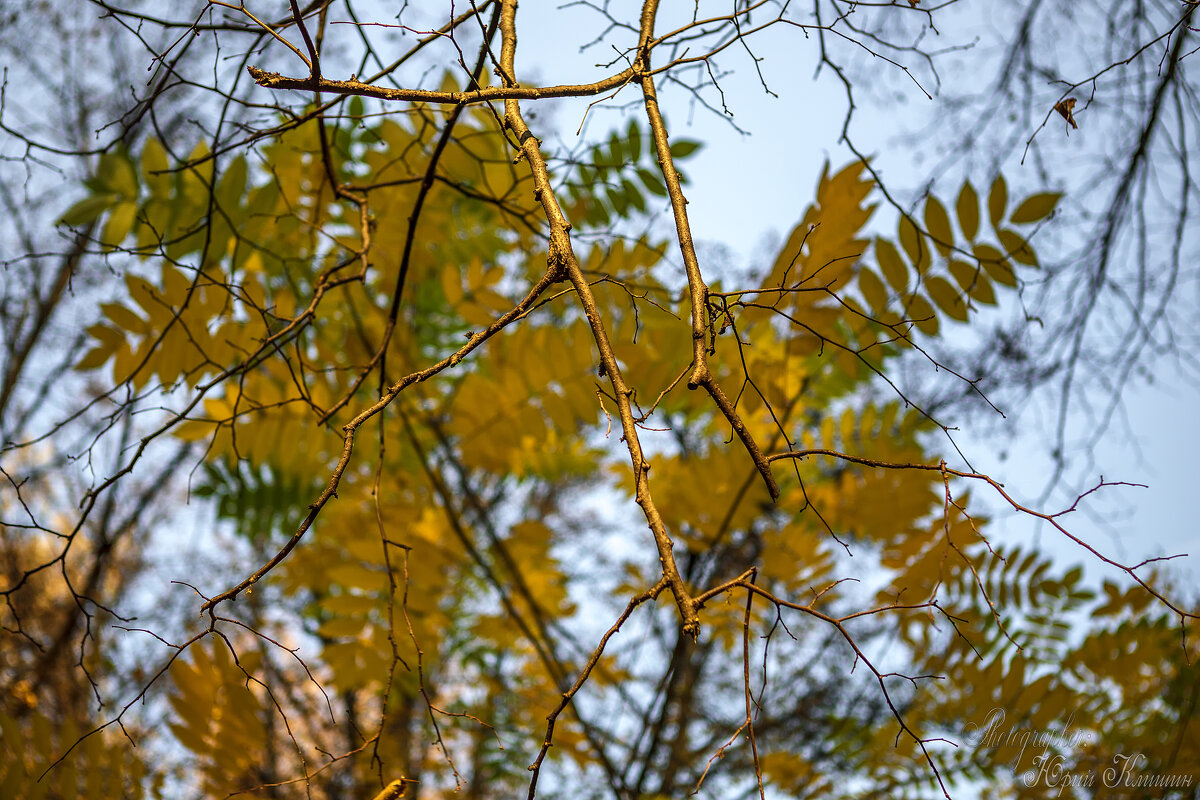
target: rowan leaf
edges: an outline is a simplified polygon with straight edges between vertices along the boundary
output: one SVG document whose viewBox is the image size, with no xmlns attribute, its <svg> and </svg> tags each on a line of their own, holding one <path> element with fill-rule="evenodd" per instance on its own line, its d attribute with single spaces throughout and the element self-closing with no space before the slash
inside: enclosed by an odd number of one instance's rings
<svg viewBox="0 0 1200 800">
<path fill-rule="evenodd" d="M 169 164 L 166 151 L 160 141 L 154 137 L 149 137 L 143 146 L 140 164 L 142 179 L 149 191 L 151 198 L 158 201 L 169 201 L 173 187 L 174 181 L 173 175 L 169 172 Z"/>
<path fill-rule="evenodd" d="M 932 258 L 929 246 L 913 221 L 906 215 L 902 215 L 899 223 L 898 238 L 910 262 L 919 274 L 923 275 L 931 265 Z"/>
<path fill-rule="evenodd" d="M 923 281 L 927 294 L 939 308 L 951 317 L 960 321 L 966 321 L 968 314 L 966 304 L 960 292 L 947 280 L 939 276 L 926 276 Z"/>
<path fill-rule="evenodd" d="M 981 267 L 977 265 L 972 265 L 960 260 L 954 260 L 949 263 L 948 270 L 962 289 L 969 292 L 979 281 L 981 278 L 985 278 Z"/>
<path fill-rule="evenodd" d="M 75 227 L 81 226 L 99 219 L 103 214 L 119 202 L 119 196 L 109 193 L 91 194 L 77 202 L 68 209 L 59 220 L 59 224 Z"/>
<path fill-rule="evenodd" d="M 246 192 L 247 168 L 245 156 L 237 156 L 230 161 L 220 178 L 215 196 L 216 204 L 221 213 L 226 216 L 238 217 Z"/>
<path fill-rule="evenodd" d="M 1003 174 L 998 174 L 994 180 L 989 191 L 988 202 L 989 217 L 993 228 L 997 228 L 1003 221 L 1007 206 L 1007 184 Z"/>
<path fill-rule="evenodd" d="M 675 159 L 683 159 L 689 157 L 704 147 L 702 143 L 698 141 L 685 139 L 678 139 L 671 143 L 669 149 L 671 156 Z"/>
<path fill-rule="evenodd" d="M 146 321 L 123 305 L 119 303 L 103 303 L 100 307 L 102 312 L 119 327 L 129 334 L 140 334 L 146 332 L 148 328 Z"/>
<path fill-rule="evenodd" d="M 967 240 L 972 242 L 979 233 L 979 196 L 969 181 L 965 181 L 960 191 L 956 204 L 956 213 L 960 229 Z"/>
<path fill-rule="evenodd" d="M 996 232 L 997 238 L 1009 257 L 1022 264 L 1035 267 L 1039 266 L 1036 254 L 1026 239 L 1013 231 L 1006 229 L 998 229 Z"/>
<path fill-rule="evenodd" d="M 888 291 L 882 280 L 871 270 L 864 268 L 860 268 L 857 275 L 858 287 L 871 310 L 875 312 L 881 312 L 888 307 Z"/>
<path fill-rule="evenodd" d="M 136 170 L 130 157 L 125 152 L 111 152 L 103 154 L 100 158 L 94 180 L 106 191 L 126 200 L 135 200 L 139 192 L 139 185 Z"/>
<path fill-rule="evenodd" d="M 915 294 L 910 297 L 905 314 L 906 318 L 914 322 L 919 331 L 929 336 L 934 336 L 938 334 L 940 324 L 934 308 L 930 302 L 922 295 Z"/>
<path fill-rule="evenodd" d="M 120 245 L 132 231 L 138 209 L 137 202 L 130 200 L 124 200 L 112 207 L 100 238 L 102 243 L 109 247 L 115 247 Z"/>
<path fill-rule="evenodd" d="M 630 120 L 626 133 L 626 148 L 629 155 L 629 159 L 632 164 L 637 164 L 640 160 L 642 156 L 643 144 L 643 136 L 635 115 Z"/>
<path fill-rule="evenodd" d="M 930 195 L 926 198 L 925 211 L 925 223 L 934 245 L 943 256 L 948 256 L 954 243 L 954 239 L 946 209 L 936 197 Z"/>
<path fill-rule="evenodd" d="M 663 181 L 661 174 L 644 167 L 638 167 L 636 172 L 643 185 L 648 191 L 657 196 L 664 197 L 667 195 L 667 190 Z"/>
<path fill-rule="evenodd" d="M 1015 288 L 1018 281 L 1014 270 L 1003 254 L 993 246 L 985 244 L 977 244 L 971 250 L 990 278 L 998 283 Z"/>
<path fill-rule="evenodd" d="M 1021 202 L 1010 218 L 1010 222 L 1014 224 L 1028 224 L 1039 221 L 1051 215 L 1061 197 L 1061 193 L 1042 193 L 1032 195 Z"/>
<path fill-rule="evenodd" d="M 890 241 L 880 238 L 876 238 L 874 243 L 876 259 L 883 274 L 892 288 L 898 292 L 904 292 L 907 288 L 909 280 L 909 271 L 896 248 Z"/>
</svg>

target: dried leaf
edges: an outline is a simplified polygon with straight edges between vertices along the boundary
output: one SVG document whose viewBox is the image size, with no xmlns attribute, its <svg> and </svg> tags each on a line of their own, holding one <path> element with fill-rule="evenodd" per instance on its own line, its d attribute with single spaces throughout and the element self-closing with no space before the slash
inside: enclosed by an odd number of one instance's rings
<svg viewBox="0 0 1200 800">
<path fill-rule="evenodd" d="M 1063 100 L 1059 102 L 1054 106 L 1054 110 L 1060 114 L 1074 129 L 1078 129 L 1077 123 L 1073 116 L 1073 109 L 1076 104 L 1076 99 L 1072 97 Z"/>
</svg>

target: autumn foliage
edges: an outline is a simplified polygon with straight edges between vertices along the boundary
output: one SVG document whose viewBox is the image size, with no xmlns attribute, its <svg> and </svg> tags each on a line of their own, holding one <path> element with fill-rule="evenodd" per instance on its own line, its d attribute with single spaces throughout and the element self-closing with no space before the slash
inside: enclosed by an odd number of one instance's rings
<svg viewBox="0 0 1200 800">
<path fill-rule="evenodd" d="M 1121 565 L 1100 583 L 1035 551 L 998 541 L 970 498 L 985 493 L 1015 507 L 998 480 L 961 467 L 943 421 L 915 404 L 891 376 L 898 363 L 939 370 L 928 343 L 968 331 L 1039 271 L 1036 234 L 1053 217 L 1058 193 L 1011 197 L 1004 177 L 925 197 L 912 214 L 884 205 L 867 162 L 827 168 L 776 256 L 745 283 L 720 274 L 688 279 L 688 246 L 662 218 L 701 143 L 673 138 L 641 112 L 576 154 L 545 153 L 501 104 L 392 103 L 384 115 L 356 96 L 285 117 L 240 150 L 148 136 L 134 147 L 104 153 L 59 224 L 89 238 L 114 275 L 73 369 L 95 414 L 135 418 L 118 471 L 100 471 L 80 497 L 83 520 L 142 465 L 180 455 L 176 479 L 163 486 L 182 515 L 213 508 L 208 547 L 228 548 L 227 575 L 163 573 L 143 590 L 175 598 L 192 612 L 186 630 L 167 636 L 93 606 L 94 629 L 74 646 L 93 670 L 133 668 L 100 655 L 111 636 L 136 644 L 137 691 L 97 707 L 58 708 L 32 689 L 29 656 L 0 655 L 8 697 L 0 711 L 6 748 L 0 766 L 3 796 L 371 797 L 397 779 L 415 796 L 679 796 L 932 797 L 983 785 L 995 796 L 1043 797 L 1047 784 L 1022 780 L 1041 754 L 1060 755 L 1070 773 L 1102 772 L 1117 754 L 1146 753 L 1152 774 L 1200 773 L 1194 619 L 1167 572 Z M 69 583 L 73 564 L 54 544 L 72 520 L 4 532 L 6 641 L 45 638 L 38 619 L 74 596 L 62 583 L 30 578 L 51 560 Z M 1058 739 L 1037 751 L 970 739 L 1000 709 L 1005 730 L 1079 730 L 1088 741 Z M 3 494 L 3 519 L 15 519 L 21 504 Z M 471 90 L 505 89 L 481 72 Z M 464 91 L 448 74 L 438 91 Z"/>
</svg>

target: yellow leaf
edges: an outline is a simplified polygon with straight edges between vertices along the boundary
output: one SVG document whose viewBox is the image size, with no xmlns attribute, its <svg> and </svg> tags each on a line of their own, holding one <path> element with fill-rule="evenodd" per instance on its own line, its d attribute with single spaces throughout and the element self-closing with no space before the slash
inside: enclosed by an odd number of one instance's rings
<svg viewBox="0 0 1200 800">
<path fill-rule="evenodd" d="M 968 181 L 963 184 L 957 200 L 956 209 L 960 229 L 967 240 L 974 240 L 979 230 L 979 198 L 973 186 Z"/>
<path fill-rule="evenodd" d="M 145 333 L 148 328 L 146 321 L 123 305 L 115 303 L 103 303 L 100 307 L 104 314 L 118 326 L 128 333 Z"/>
<path fill-rule="evenodd" d="M 136 248 L 140 257 L 145 260 L 161 249 L 164 233 L 170 226 L 171 209 L 167 203 L 151 199 L 142 204 L 136 217 L 138 224 L 136 228 Z"/>
<path fill-rule="evenodd" d="M 958 260 L 950 262 L 948 266 L 949 271 L 961 288 L 966 292 L 970 292 L 977 284 L 981 279 L 986 280 L 982 270 L 978 265 L 974 265 Z"/>
<path fill-rule="evenodd" d="M 180 326 L 172 326 L 163 337 L 155 361 L 160 378 L 166 383 L 173 383 L 198 365 L 200 358 L 186 334 Z"/>
<path fill-rule="evenodd" d="M 156 293 L 154 286 L 145 279 L 133 274 L 126 274 L 125 282 L 131 297 L 153 320 L 163 307 L 163 303 Z"/>
<path fill-rule="evenodd" d="M 946 209 L 936 197 L 931 195 L 926 198 L 925 213 L 925 220 L 926 228 L 939 252 L 944 256 L 948 256 L 954 239 Z"/>
<path fill-rule="evenodd" d="M 904 292 L 908 286 L 909 272 L 898 251 L 891 242 L 878 237 L 875 241 L 875 256 L 883 274 L 892 288 L 899 292 Z"/>
<path fill-rule="evenodd" d="M 1015 224 L 1026 224 L 1038 221 L 1051 215 L 1061 197 L 1061 193 L 1039 193 L 1025 199 L 1012 214 L 1010 221 Z"/>
<path fill-rule="evenodd" d="M 1015 232 L 1005 229 L 999 229 L 995 232 L 1001 244 L 1007 252 L 1008 256 L 1020 263 L 1030 266 L 1039 266 L 1036 254 L 1026 240 Z"/>
<path fill-rule="evenodd" d="M 140 389 L 145 387 L 153 373 L 153 369 L 148 367 L 146 363 L 147 357 L 155 343 L 152 339 L 146 338 L 142 342 L 141 346 L 134 350 L 132 345 L 124 344 L 117 350 L 114 362 L 114 380 L 132 380 L 134 387 Z"/>
<path fill-rule="evenodd" d="M 190 280 L 179 270 L 165 261 L 162 266 L 162 282 L 164 298 L 172 305 L 181 305 L 191 284 Z"/>
<path fill-rule="evenodd" d="M 318 627 L 317 634 L 330 639 L 339 639 L 354 638 L 361 634 L 366 626 L 365 620 L 360 618 L 336 616 L 325 621 Z"/>
<path fill-rule="evenodd" d="M 103 346 L 96 346 L 89 351 L 72 367 L 77 371 L 86 371 L 94 369 L 102 365 L 107 362 L 113 351 Z"/>
<path fill-rule="evenodd" d="M 1017 279 L 1014 271 L 1001 252 L 991 245 L 979 244 L 972 248 L 973 253 L 989 276 L 995 281 L 1007 286 L 1017 286 Z"/>
<path fill-rule="evenodd" d="M 112 208 L 100 239 L 104 245 L 114 247 L 120 245 L 132 230 L 138 209 L 135 201 L 127 200 L 119 203 Z"/>
<path fill-rule="evenodd" d="M 988 200 L 989 217 L 994 228 L 998 227 L 1004 216 L 1007 206 L 1007 185 L 1003 175 L 997 175 L 990 189 Z"/>
<path fill-rule="evenodd" d="M 449 309 L 457 309 L 461 303 L 463 297 L 462 278 L 459 270 L 456 264 L 448 264 L 441 270 L 441 284 Z"/>
<path fill-rule="evenodd" d="M 899 238 L 902 246 L 910 261 L 916 269 L 918 273 L 923 274 L 929 267 L 931 263 L 931 255 L 929 247 L 911 219 L 906 215 L 901 217 L 899 225 Z"/>
<path fill-rule="evenodd" d="M 914 294 L 910 299 L 906 313 L 909 320 L 913 321 L 918 329 L 924 334 L 932 336 L 937 334 L 939 329 L 939 321 L 932 305 L 923 296 Z"/>
<path fill-rule="evenodd" d="M 858 287 L 869 307 L 876 312 L 880 312 L 886 309 L 888 302 L 888 292 L 882 280 L 872 271 L 861 266 L 858 273 Z"/>
<path fill-rule="evenodd" d="M 214 194 L 216 206 L 221 212 L 232 217 L 237 218 L 246 193 L 246 181 L 248 172 L 245 156 L 238 156 L 230 161 L 220 178 L 217 189 Z"/>
<path fill-rule="evenodd" d="M 136 359 L 134 353 L 129 346 L 123 342 L 121 346 L 116 349 L 113 364 L 113 377 L 115 382 L 120 383 L 131 378 L 134 368 L 140 363 L 140 359 Z M 146 377 L 143 370 L 140 379 L 135 382 L 135 388 L 141 388 L 145 383 Z"/>
<path fill-rule="evenodd" d="M 857 426 L 857 419 L 856 410 L 852 407 L 848 407 L 843 413 L 840 420 L 840 429 L 841 441 L 844 447 L 849 447 L 854 443 Z"/>
<path fill-rule="evenodd" d="M 476 301 L 491 311 L 496 312 L 498 316 L 512 308 L 513 303 L 498 293 L 490 289 L 484 288 L 476 289 L 473 293 Z"/>
<path fill-rule="evenodd" d="M 263 312 L 267 307 L 267 300 L 266 291 L 262 283 L 261 273 L 252 273 L 244 279 L 242 285 L 243 301 L 255 312 Z"/>
<path fill-rule="evenodd" d="M 141 158 L 141 173 L 152 197 L 159 200 L 166 200 L 170 197 L 172 186 L 172 175 L 167 171 L 169 167 L 167 156 L 162 144 L 156 138 L 150 138 L 145 143 Z"/>
<path fill-rule="evenodd" d="M 214 163 L 210 160 L 199 161 L 206 158 L 209 152 L 206 142 L 200 141 L 189 155 L 189 162 L 201 161 L 196 166 L 185 169 L 180 174 L 180 186 L 181 192 L 176 195 L 177 200 L 182 200 L 184 207 L 189 209 L 194 213 L 198 213 L 207 206 Z"/>
<path fill-rule="evenodd" d="M 835 430 L 835 422 L 832 416 L 826 416 L 822 421 L 820 428 L 820 440 L 823 448 L 832 449 L 837 449 L 837 444 Z"/>
<path fill-rule="evenodd" d="M 967 292 L 972 300 L 988 305 L 994 305 L 996 302 L 996 297 L 993 285 L 991 280 L 982 273 L 976 276 L 973 284 Z"/>
</svg>

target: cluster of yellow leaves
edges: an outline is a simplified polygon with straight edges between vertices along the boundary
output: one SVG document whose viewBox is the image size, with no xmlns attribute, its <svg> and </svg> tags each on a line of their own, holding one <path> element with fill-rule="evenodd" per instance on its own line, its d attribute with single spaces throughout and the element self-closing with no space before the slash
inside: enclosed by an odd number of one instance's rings
<svg viewBox="0 0 1200 800">
<path fill-rule="evenodd" d="M 91 797 L 121 797 L 136 800 L 146 796 L 160 796 L 161 778 L 151 782 L 146 779 L 152 773 L 146 762 L 128 751 L 128 742 L 116 731 L 108 730 L 78 741 L 85 732 L 74 720 L 56 714 L 52 717 L 35 710 L 31 710 L 19 718 L 0 712 L 0 797 L 39 800 L 43 798 Z M 47 773 L 52 763 L 73 745 L 78 752 Z"/>
<path fill-rule="evenodd" d="M 255 352 L 263 335 L 243 320 L 248 312 L 264 313 L 263 288 L 254 275 L 238 287 L 202 274 L 194 280 L 164 261 L 158 283 L 127 273 L 125 281 L 133 306 L 115 302 L 101 303 L 101 309 L 109 321 L 90 326 L 87 330 L 96 343 L 74 367 L 84 372 L 111 363 L 114 384 L 128 383 L 141 390 L 156 374 L 163 385 L 170 387 L 181 382 L 198 383 L 202 377 L 216 373 Z"/>
<path fill-rule="evenodd" d="M 254 787 L 261 782 L 268 750 L 262 711 L 267 706 L 251 687 L 262 680 L 255 674 L 260 661 L 252 651 L 242 651 L 235 662 L 226 642 L 214 637 L 189 649 L 186 659 L 178 659 L 171 665 L 170 676 L 173 689 L 169 697 L 176 721 L 169 723 L 170 730 L 182 744 L 207 763 L 198 773 L 205 781 L 204 789 L 207 794 L 224 795 L 232 791 Z"/>
<path fill-rule="evenodd" d="M 260 347 L 293 319 L 313 292 L 317 273 L 349 263 L 363 244 L 352 204 L 340 202 L 329 187 L 314 127 L 305 125 L 262 148 L 262 172 L 235 157 L 218 176 L 207 159 L 169 173 L 163 149 L 148 142 L 137 165 L 128 155 L 102 159 L 95 194 L 68 212 L 67 222 L 87 223 L 107 214 L 102 241 L 163 262 L 159 280 L 127 277 L 128 300 L 103 306 L 107 321 L 88 329 L 96 342 L 77 368 L 94 370 L 111 364 L 115 383 L 193 387 L 227 369 L 237 375 L 209 391 L 178 433 L 207 443 L 206 458 L 236 464 L 243 460 L 283 477 L 325 476 L 341 449 L 340 423 L 374 400 L 380 384 L 446 356 L 508 309 L 544 267 L 544 246 L 527 226 L 536 218 L 527 172 L 513 165 L 485 110 L 465 111 L 461 131 L 443 152 L 414 232 L 408 229 L 438 127 L 434 112 L 417 105 L 403 122 L 393 118 L 357 131 L 331 130 L 340 181 L 366 172 L 372 183 L 359 189 L 372 214 L 369 268 L 361 281 L 331 289 L 312 317 L 276 346 Z M 566 292 L 547 297 L 539 308 L 434 382 L 413 387 L 380 418 L 386 445 L 367 452 L 345 474 L 336 500 L 274 576 L 289 596 L 303 597 L 330 686 L 349 691 L 378 691 L 394 673 L 393 703 L 411 702 L 419 689 L 414 671 L 422 656 L 436 688 L 471 686 L 526 733 L 557 702 L 529 634 L 577 612 L 570 591 L 577 578 L 558 546 L 570 534 L 546 519 L 577 488 L 601 493 L 631 492 L 627 459 L 605 444 L 613 414 L 587 323 Z M 875 209 L 862 164 L 822 175 L 816 197 L 757 287 L 709 296 L 711 369 L 767 452 L 818 447 L 890 463 L 928 463 L 921 435 L 931 427 L 916 411 L 873 402 L 860 393 L 884 361 L 1018 284 L 1018 267 L 1038 264 L 1028 240 L 1015 230 L 1050 215 L 1057 195 L 1033 195 L 1010 212 L 1005 183 L 998 177 L 987 194 L 986 217 L 995 236 L 981 240 L 981 201 L 969 182 L 958 195 L 954 225 L 941 200 L 926 199 L 921 228 L 903 216 L 895 237 L 870 239 L 867 227 Z M 756 563 L 728 563 L 731 574 L 760 565 L 760 580 L 792 598 L 826 588 L 839 577 L 839 540 L 879 555 L 879 604 L 960 599 L 977 593 L 972 568 L 992 581 L 975 521 L 944 501 L 943 476 L 936 472 L 883 469 L 816 456 L 778 464 L 782 497 L 773 505 L 744 450 L 703 392 L 688 392 L 685 377 L 692 357 L 687 301 L 665 285 L 661 247 L 644 240 L 594 245 L 583 260 L 634 397 L 650 456 L 653 491 L 671 535 L 682 548 L 700 554 L 733 541 L 753 543 Z M 255 736 L 270 712 L 222 647 L 198 651 L 172 671 L 178 740 L 214 758 L 210 771 L 251 779 L 254 743 L 225 733 L 234 722 Z M 567 180 L 575 210 L 596 221 L 642 209 L 659 186 L 633 165 L 644 155 L 640 131 L 632 128 L 593 153 L 586 180 Z M 992 701 L 1013 700 L 1040 663 L 996 659 L 970 666 L 965 682 L 998 687 Z M 766 776 L 792 793 L 826 787 L 825 777 L 801 756 L 769 752 L 762 760 Z M 911 646 L 937 646 L 925 611 L 897 615 L 897 630 Z M 402 259 L 408 258 L 408 288 L 382 363 L 377 360 Z M 740 647 L 735 605 L 707 608 L 723 648 Z M 1000 596 L 1031 572 L 999 568 L 987 591 Z M 629 566 L 623 590 L 640 591 L 654 583 L 653 567 Z M 579 730 L 565 723 L 555 745 L 585 761 Z M 479 665 L 504 662 L 513 671 L 503 680 Z M 319 425 L 327 410 L 346 397 L 345 409 Z M 973 714 L 975 705 L 946 708 L 946 714 Z M 597 674 L 620 675 L 620 665 L 610 663 Z"/>
</svg>

